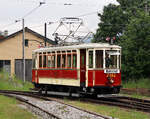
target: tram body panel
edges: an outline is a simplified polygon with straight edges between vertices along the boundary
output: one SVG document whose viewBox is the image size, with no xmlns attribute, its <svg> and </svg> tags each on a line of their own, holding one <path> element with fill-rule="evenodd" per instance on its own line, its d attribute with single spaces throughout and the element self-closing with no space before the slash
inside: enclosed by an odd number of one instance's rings
<svg viewBox="0 0 150 119">
<path fill-rule="evenodd" d="M 80 70 L 54 70 L 50 69 L 52 70 L 47 69 L 43 70 L 44 69 L 38 69 L 37 72 L 38 74 L 37 79 L 38 79 L 36 82 L 35 72 L 37 71 L 33 70 L 33 75 L 32 82 L 35 82 L 41 84 L 54 84 L 63 85 L 76 86 L 80 86 L 80 79 L 78 79 L 78 71 Z"/>
<path fill-rule="evenodd" d="M 34 62 L 35 62 L 35 66 L 33 67 L 32 74 L 32 81 L 37 87 L 37 84 L 39 88 L 46 86 L 54 86 L 58 88 L 61 86 L 75 87 L 82 90 L 79 91 L 83 91 L 93 93 L 93 89 L 96 89 L 96 93 L 103 93 L 100 89 L 109 89 L 108 92 L 106 90 L 104 93 L 111 93 L 111 89 L 112 91 L 115 87 L 116 88 L 120 91 L 121 83 L 121 72 L 106 72 L 106 70 L 111 71 L 113 71 L 112 67 L 116 66 L 115 67 L 114 70 L 121 71 L 120 70 L 119 62 L 121 65 L 120 57 L 121 49 L 119 46 L 105 45 L 100 45 L 100 49 L 98 44 L 89 44 L 91 45 L 87 45 L 71 46 L 66 47 L 61 46 L 61 48 L 57 47 L 51 48 L 44 48 L 36 50 L 33 54 L 37 55 Z M 110 58 L 112 56 L 114 64 L 110 67 L 106 66 L 107 62 L 105 58 L 108 53 Z M 54 62 L 54 67 L 49 66 L 52 61 Z"/>
<path fill-rule="evenodd" d="M 120 81 L 121 77 L 121 73 L 116 73 L 106 74 L 105 75 L 104 70 L 89 70 L 88 73 L 88 85 L 89 87 L 100 86 L 116 86 L 121 85 L 121 79 Z M 108 77 L 111 77 L 114 81 L 114 83 L 112 84 L 109 83 Z"/>
</svg>

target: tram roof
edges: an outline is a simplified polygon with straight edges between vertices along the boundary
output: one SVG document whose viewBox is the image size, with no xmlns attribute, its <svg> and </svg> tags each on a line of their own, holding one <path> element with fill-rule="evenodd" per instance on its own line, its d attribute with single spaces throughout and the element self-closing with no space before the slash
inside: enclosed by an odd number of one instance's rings
<svg viewBox="0 0 150 119">
<path fill-rule="evenodd" d="M 34 50 L 33 52 L 42 52 L 57 51 L 68 50 L 83 49 L 98 48 L 114 48 L 121 49 L 121 47 L 117 45 L 111 45 L 107 43 L 86 43 L 82 44 L 75 45 L 63 46 L 55 46 L 42 48 Z"/>
</svg>

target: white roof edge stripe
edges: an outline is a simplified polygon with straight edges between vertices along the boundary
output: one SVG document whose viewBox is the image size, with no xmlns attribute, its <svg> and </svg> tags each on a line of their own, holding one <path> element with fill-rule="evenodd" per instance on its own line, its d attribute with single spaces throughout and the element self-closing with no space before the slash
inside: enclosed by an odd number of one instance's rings
<svg viewBox="0 0 150 119">
<path fill-rule="evenodd" d="M 60 46 L 54 47 L 42 48 L 34 50 L 33 52 L 39 52 L 52 51 L 57 50 L 61 51 L 62 50 L 66 50 L 71 49 L 69 50 L 74 49 L 81 49 L 85 48 L 83 49 L 92 48 L 117 48 L 121 49 L 121 47 L 117 45 L 112 45 L 105 43 L 86 43 L 84 44 L 75 45 L 65 46 Z"/>
</svg>

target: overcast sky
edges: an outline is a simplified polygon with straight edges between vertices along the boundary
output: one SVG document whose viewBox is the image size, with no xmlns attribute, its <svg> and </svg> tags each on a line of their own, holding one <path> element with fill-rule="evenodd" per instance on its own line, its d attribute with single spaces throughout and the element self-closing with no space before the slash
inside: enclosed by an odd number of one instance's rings
<svg viewBox="0 0 150 119">
<path fill-rule="evenodd" d="M 21 29 L 22 28 L 22 24 L 21 22 L 15 23 L 15 19 L 16 20 L 20 19 L 39 5 L 39 2 L 43 2 L 43 1 L 47 4 L 44 4 L 33 12 L 25 17 L 25 26 L 26 26 L 37 32 L 41 34 L 44 34 L 44 27 L 43 27 L 45 22 L 55 22 L 59 20 L 60 18 L 65 17 L 76 17 L 82 15 L 84 15 L 90 13 L 94 13 L 92 14 L 81 17 L 84 21 L 85 25 L 93 32 L 95 32 L 97 28 L 97 25 L 99 21 L 99 19 L 96 12 L 102 12 L 104 6 L 109 4 L 110 3 L 115 3 L 116 5 L 116 0 L 1 0 L 0 3 L 0 14 L 1 12 L 0 19 L 0 29 L 1 31 L 8 30 L 9 34 L 17 31 Z M 48 37 L 52 37 L 50 36 L 56 28 L 58 24 L 51 24 L 53 25 L 48 25 Z M 70 5 L 63 5 L 65 4 L 72 4 Z"/>
</svg>

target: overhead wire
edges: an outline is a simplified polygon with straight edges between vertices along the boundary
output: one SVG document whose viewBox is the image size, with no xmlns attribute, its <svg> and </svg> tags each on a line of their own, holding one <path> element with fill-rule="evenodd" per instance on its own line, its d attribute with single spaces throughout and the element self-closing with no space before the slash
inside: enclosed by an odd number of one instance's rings
<svg viewBox="0 0 150 119">
<path fill-rule="evenodd" d="M 24 18 L 31 14 L 40 7 L 41 7 L 42 4 L 46 4 L 44 2 L 40 2 L 38 6 L 33 9 L 21 18 Z"/>
<path fill-rule="evenodd" d="M 4 28 L 9 27 L 21 21 L 17 20 L 15 20 L 15 22 L 10 23 L 0 27 Z"/>
<path fill-rule="evenodd" d="M 100 12 L 98 11 L 93 11 L 95 12 L 91 12 L 77 16 L 75 17 L 85 17 L 90 15 L 97 14 Z M 41 4 L 35 8 L 28 13 L 23 16 L 22 18 L 23 18 L 31 14 L 32 13 L 41 6 Z M 2 26 L 2 28 L 10 27 L 11 26 L 19 22 L 20 21 L 16 22 L 15 20 L 15 22 Z M 126 24 L 115 24 L 116 25 L 121 25 L 119 26 L 128 25 Z M 105 25 L 109 25 L 107 26 L 114 25 L 114 24 L 113 24 L 102 24 Z M 135 8 L 145 8 L 143 7 L 132 7 Z M 45 2 L 47 1 L 43 0 L 43 2 L 49 3 L 51 2 Z M 55 22 L 51 23 L 53 24 L 59 22 L 57 21 Z M 38 25 L 40 26 L 34 26 L 36 27 L 40 27 L 43 25 Z M 29 1 L 32 2 L 38 2 L 36 1 Z M 127 7 L 120 7 L 123 8 L 129 8 Z M 69 4 L 72 5 L 74 4 Z M 146 7 L 149 8 L 150 8 L 150 7 Z M 116 7 L 115 5 L 114 7 Z M 50 25 L 49 23 L 48 25 Z M 32 26 L 31 28 L 33 28 Z M 56 2 L 55 1 L 55 3 L 56 3 Z M 66 3 L 66 5 L 67 5 L 67 4 Z M 113 6 L 112 7 L 113 9 Z"/>
</svg>

